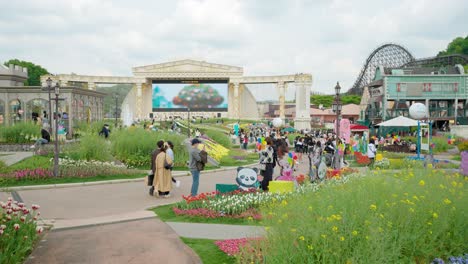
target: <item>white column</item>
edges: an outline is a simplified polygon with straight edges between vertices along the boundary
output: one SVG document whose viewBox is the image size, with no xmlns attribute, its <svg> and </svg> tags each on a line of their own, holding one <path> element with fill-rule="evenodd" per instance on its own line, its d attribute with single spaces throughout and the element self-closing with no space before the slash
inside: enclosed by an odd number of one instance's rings
<svg viewBox="0 0 468 264">
<path fill-rule="evenodd" d="M 277 87 L 279 91 L 279 116 L 284 122 L 285 118 L 285 83 L 283 82 L 278 82 L 277 85 Z"/>
<path fill-rule="evenodd" d="M 295 124 L 295 128 L 299 130 L 305 129 L 309 129 L 311 128 L 310 124 L 311 120 L 310 113 L 310 91 L 312 83 L 312 76 L 307 74 L 298 74 L 295 76 L 296 94 L 296 111 Z"/>
<path fill-rule="evenodd" d="M 426 104 L 428 118 L 432 117 L 430 115 L 430 108 L 429 99 L 427 99 L 429 98 L 425 99 L 425 106 Z"/>
<path fill-rule="evenodd" d="M 136 117 L 141 120 L 143 116 L 142 113 L 142 85 L 141 83 L 137 83 L 135 84 L 136 90 L 136 107 L 137 113 Z"/>
<path fill-rule="evenodd" d="M 457 119 L 458 115 L 457 111 L 458 109 L 458 98 L 455 99 L 454 110 L 455 110 L 454 115 L 455 124 L 457 123 Z"/>
<path fill-rule="evenodd" d="M 234 101 L 233 99 L 234 107 L 234 111 L 233 116 L 238 119 L 240 118 L 239 107 L 240 100 L 239 99 L 239 83 L 235 83 L 233 84 L 234 90 Z"/>
</svg>

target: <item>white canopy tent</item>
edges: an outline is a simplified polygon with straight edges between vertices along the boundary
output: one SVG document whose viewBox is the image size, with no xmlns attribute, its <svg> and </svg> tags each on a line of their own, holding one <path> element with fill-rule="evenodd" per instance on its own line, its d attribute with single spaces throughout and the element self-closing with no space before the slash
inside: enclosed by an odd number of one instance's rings
<svg viewBox="0 0 468 264">
<path fill-rule="evenodd" d="M 418 121 L 413 119 L 408 118 L 403 116 L 398 116 L 400 117 L 397 117 L 375 125 L 375 126 L 388 127 L 413 127 L 418 126 Z"/>
</svg>

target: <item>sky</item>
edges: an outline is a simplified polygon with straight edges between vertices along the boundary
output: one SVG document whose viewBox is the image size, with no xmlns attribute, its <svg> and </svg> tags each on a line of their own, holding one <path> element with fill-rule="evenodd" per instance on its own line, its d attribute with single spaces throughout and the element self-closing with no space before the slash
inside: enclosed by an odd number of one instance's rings
<svg viewBox="0 0 468 264">
<path fill-rule="evenodd" d="M 468 0 L 395 0 L 391 1 L 365 0 L 360 1 L 344 0 L 176 0 L 169 1 L 155 0 L 75 0 L 71 1 L 49 0 L 0 0 L 0 62 L 15 58 L 39 64 L 55 74 L 68 73 L 102 75 L 131 76 L 132 67 L 183 59 L 193 59 L 243 67 L 245 75 L 279 75 L 301 73 L 310 73 L 313 77 L 312 92 L 331 93 L 338 80 L 345 91 L 352 86 L 369 54 L 380 45 L 390 42 L 404 46 L 417 58 L 433 56 L 445 48 L 450 41 L 456 37 L 468 35 L 467 18 Z M 265 88 L 253 92 L 256 97 L 271 95 L 276 93 L 265 93 Z M 290 89 L 287 98 L 291 98 L 294 89 Z"/>
</svg>

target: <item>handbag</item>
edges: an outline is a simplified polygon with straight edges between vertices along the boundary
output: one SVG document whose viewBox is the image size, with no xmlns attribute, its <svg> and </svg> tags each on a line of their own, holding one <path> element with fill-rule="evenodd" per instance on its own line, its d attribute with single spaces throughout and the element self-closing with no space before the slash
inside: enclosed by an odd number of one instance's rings
<svg viewBox="0 0 468 264">
<path fill-rule="evenodd" d="M 154 178 L 154 174 L 148 174 L 147 177 L 147 184 L 148 186 L 152 186 L 153 184 Z"/>
<path fill-rule="evenodd" d="M 166 155 L 165 154 L 164 164 L 164 168 L 168 170 L 170 170 L 172 167 L 172 165 L 168 163 L 166 159 Z"/>
</svg>

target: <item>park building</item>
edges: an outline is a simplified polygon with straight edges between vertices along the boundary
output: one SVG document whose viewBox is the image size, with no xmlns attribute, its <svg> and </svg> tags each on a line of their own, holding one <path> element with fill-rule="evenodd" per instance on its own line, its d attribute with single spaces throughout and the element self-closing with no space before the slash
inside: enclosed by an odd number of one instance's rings
<svg viewBox="0 0 468 264">
<path fill-rule="evenodd" d="M 30 121 L 35 122 L 41 122 L 44 120 L 50 120 L 49 95 L 48 91 L 39 86 L 24 86 L 24 82 L 28 79 L 28 74 L 27 69 L 19 66 L 13 65 L 6 66 L 0 65 L 0 125 L 13 125 L 17 123 Z M 58 102 L 58 117 L 62 121 L 67 132 L 71 132 L 76 125 L 80 122 L 89 122 L 103 119 L 103 101 L 106 94 L 95 91 L 67 85 L 60 87 L 60 93 L 59 97 L 65 99 Z M 52 105 L 52 112 L 55 112 L 55 102 L 51 99 Z M 52 98 L 56 97 L 52 89 L 51 94 Z"/>
<path fill-rule="evenodd" d="M 425 104 L 428 109 L 430 120 L 434 123 L 434 128 L 444 130 L 447 126 L 462 125 L 468 125 L 468 76 L 461 65 L 454 66 L 432 67 L 413 67 L 385 68 L 381 66 L 376 69 L 374 79 L 364 89 L 360 109 L 360 121 L 369 125 L 377 124 L 383 121 L 397 117 L 401 115 L 409 117 L 409 108 L 412 104 L 417 102 Z"/>
</svg>

